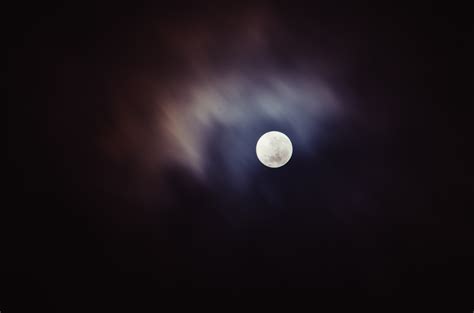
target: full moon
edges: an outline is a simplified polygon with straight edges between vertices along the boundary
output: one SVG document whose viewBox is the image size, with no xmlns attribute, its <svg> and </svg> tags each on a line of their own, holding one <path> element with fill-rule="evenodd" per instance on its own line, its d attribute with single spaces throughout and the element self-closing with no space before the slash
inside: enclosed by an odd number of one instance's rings
<svg viewBox="0 0 474 313">
<path fill-rule="evenodd" d="M 292 143 L 288 137 L 284 134 L 280 132 L 276 131 L 271 131 L 262 135 L 257 142 L 256 149 L 256 153 L 258 158 L 261 163 L 268 167 L 273 168 L 278 168 L 286 164 L 290 159 L 292 155 L 293 151 Z"/>
</svg>

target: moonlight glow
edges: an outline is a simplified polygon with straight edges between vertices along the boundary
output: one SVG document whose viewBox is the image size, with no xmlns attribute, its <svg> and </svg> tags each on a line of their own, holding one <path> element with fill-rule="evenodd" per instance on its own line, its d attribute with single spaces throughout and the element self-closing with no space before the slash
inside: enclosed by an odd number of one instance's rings
<svg viewBox="0 0 474 313">
<path fill-rule="evenodd" d="M 180 168 L 210 187 L 223 176 L 229 189 L 246 188 L 252 180 L 254 171 L 260 166 L 255 157 L 255 142 L 257 137 L 270 129 L 284 129 L 291 134 L 291 145 L 297 145 L 299 156 L 308 155 L 313 149 L 314 144 L 324 139 L 326 133 L 321 129 L 333 120 L 343 118 L 347 111 L 340 97 L 342 93 L 325 74 L 334 72 L 330 60 L 316 54 L 306 55 L 293 55 L 288 66 L 278 61 L 281 50 L 274 47 L 294 47 L 291 37 L 278 35 L 285 33 L 286 26 L 269 12 L 257 11 L 254 15 L 240 14 L 229 29 L 216 28 L 210 21 L 203 22 L 198 29 L 183 28 L 179 23 L 170 25 L 171 32 L 155 33 L 156 37 L 167 49 L 167 55 L 173 55 L 182 70 L 156 73 L 152 71 L 133 71 L 122 78 L 118 77 L 111 83 L 114 106 L 112 121 L 101 137 L 103 150 L 112 163 L 130 162 L 134 178 L 131 190 L 149 186 L 146 182 L 161 177 L 171 169 Z M 214 59 L 215 47 L 219 47 L 219 59 Z M 271 165 L 262 161 L 268 167 L 278 167 L 276 163 Z M 149 193 L 156 193 L 155 185 Z"/>
</svg>

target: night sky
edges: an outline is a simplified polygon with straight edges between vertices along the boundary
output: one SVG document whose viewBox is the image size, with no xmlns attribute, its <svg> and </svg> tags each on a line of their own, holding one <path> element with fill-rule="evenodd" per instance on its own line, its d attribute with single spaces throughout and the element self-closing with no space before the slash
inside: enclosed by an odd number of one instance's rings
<svg viewBox="0 0 474 313">
<path fill-rule="evenodd" d="M 302 3 L 237 5 L 209 3 L 134 6 L 26 5 L 11 12 L 8 56 L 7 189 L 2 211 L 7 213 L 1 254 L 2 266 L 0 308 L 2 312 L 152 312 L 160 308 L 160 298 L 174 291 L 186 299 L 200 288 L 222 288 L 225 293 L 239 293 L 248 288 L 272 288 L 272 294 L 289 293 L 301 287 L 311 288 L 315 300 L 329 296 L 343 302 L 356 297 L 401 302 L 409 299 L 428 304 L 447 303 L 473 311 L 473 189 L 472 160 L 468 153 L 472 145 L 472 55 L 467 51 L 472 43 L 472 17 L 466 16 L 466 8 L 425 5 L 403 7 Z M 273 130 L 284 132 L 293 142 L 293 157 L 284 167 L 273 169 L 263 166 L 256 157 L 255 144 L 263 133 Z"/>
</svg>

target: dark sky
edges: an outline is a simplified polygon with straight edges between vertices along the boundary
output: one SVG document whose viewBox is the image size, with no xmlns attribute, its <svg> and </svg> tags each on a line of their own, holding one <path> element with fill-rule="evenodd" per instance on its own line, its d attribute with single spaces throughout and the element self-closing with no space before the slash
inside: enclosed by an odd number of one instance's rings
<svg viewBox="0 0 474 313">
<path fill-rule="evenodd" d="M 131 6 L 39 5 L 12 9 L 8 49 L 7 196 L 3 209 L 8 215 L 2 259 L 2 283 L 9 291 L 0 297 L 0 310 L 7 312 L 102 312 L 131 309 L 133 313 L 158 309 L 163 287 L 191 295 L 190 288 L 217 287 L 237 291 L 247 287 L 314 288 L 321 297 L 422 300 L 454 303 L 472 309 L 473 247 L 472 196 L 471 122 L 468 107 L 472 105 L 472 57 L 469 50 L 469 21 L 464 8 L 426 5 L 403 7 L 300 3 L 276 4 L 265 2 L 249 6 L 220 4 Z M 270 130 L 282 130 L 294 141 L 294 154 L 287 166 L 271 170 L 258 163 L 254 145 L 261 134 Z"/>
</svg>

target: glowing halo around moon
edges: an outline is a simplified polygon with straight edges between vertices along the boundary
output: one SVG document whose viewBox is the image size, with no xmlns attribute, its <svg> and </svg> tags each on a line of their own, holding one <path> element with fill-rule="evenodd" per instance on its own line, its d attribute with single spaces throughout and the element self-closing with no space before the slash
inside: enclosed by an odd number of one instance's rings
<svg viewBox="0 0 474 313">
<path fill-rule="evenodd" d="M 276 131 L 271 131 L 262 135 L 257 142 L 256 151 L 257 157 L 262 164 L 268 167 L 273 168 L 278 168 L 284 166 L 290 159 L 292 155 L 293 151 L 293 147 L 290 139 L 284 134 L 280 132 Z"/>
</svg>

